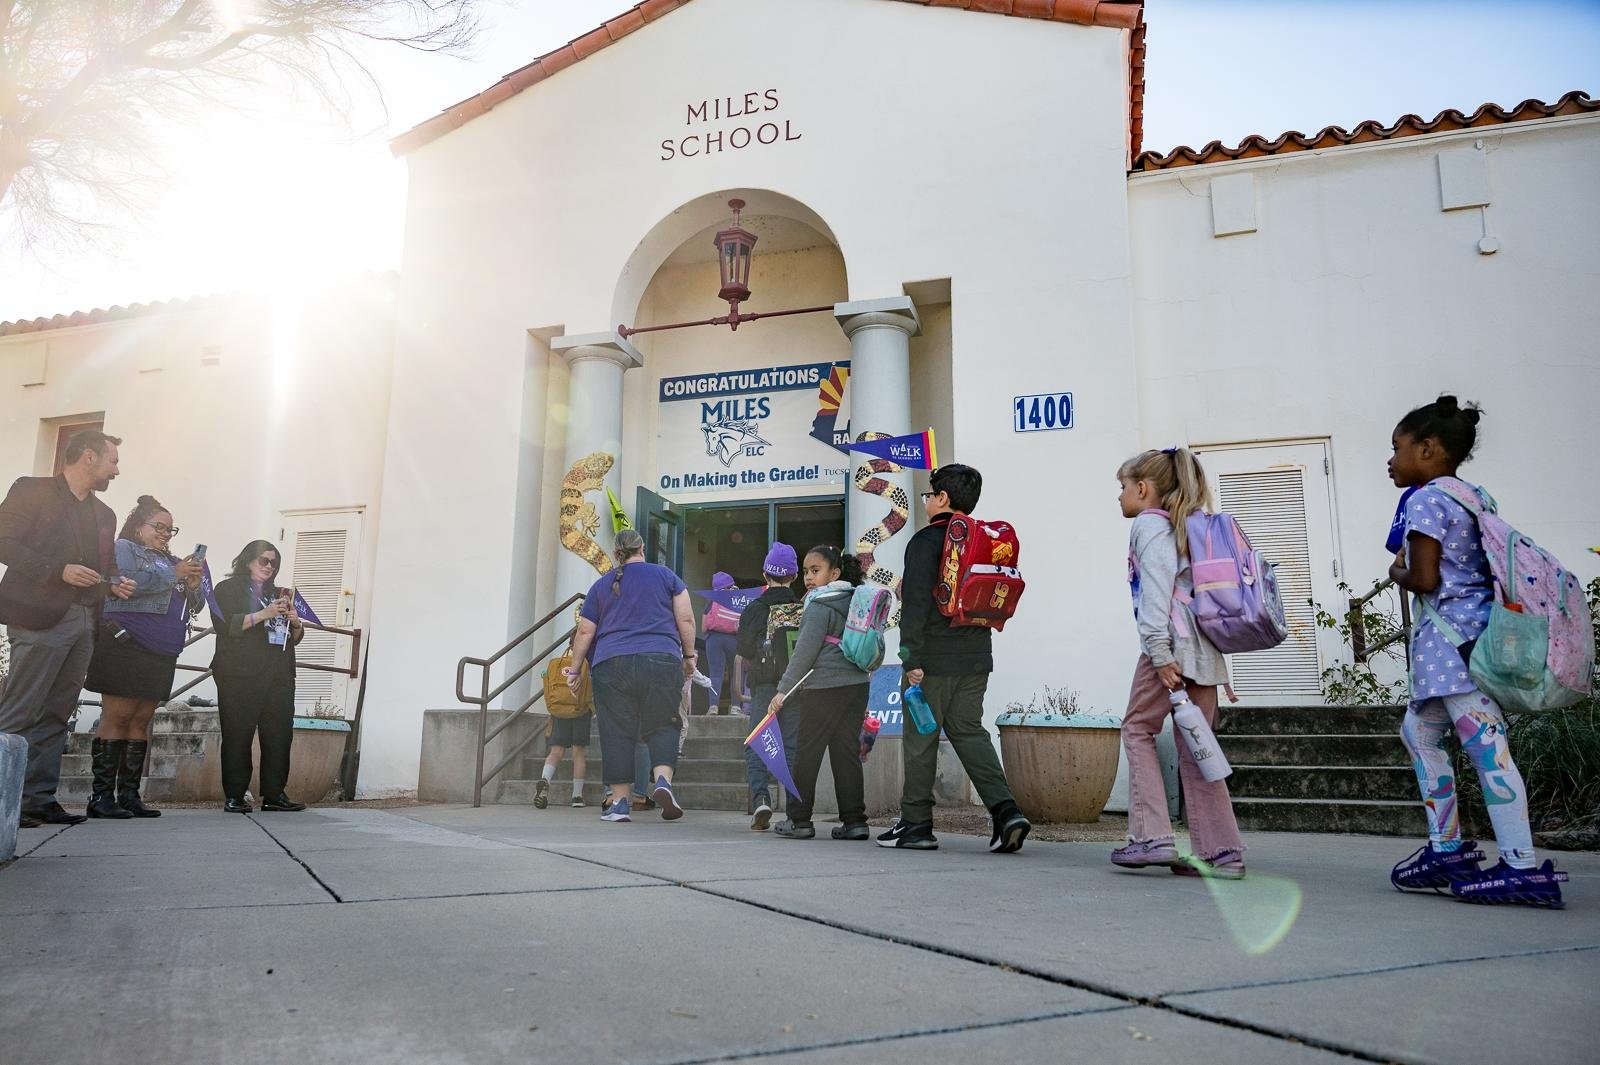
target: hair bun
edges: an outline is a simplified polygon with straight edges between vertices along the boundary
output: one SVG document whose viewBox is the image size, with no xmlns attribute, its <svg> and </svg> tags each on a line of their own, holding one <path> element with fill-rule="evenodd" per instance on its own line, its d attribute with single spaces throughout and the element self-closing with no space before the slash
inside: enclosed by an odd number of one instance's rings
<svg viewBox="0 0 1600 1065">
<path fill-rule="evenodd" d="M 1435 406 L 1437 411 L 1442 414 L 1453 414 L 1459 410 L 1459 400 L 1453 395 L 1440 395 L 1435 402 Z"/>
<path fill-rule="evenodd" d="M 1476 426 L 1481 418 L 1482 412 L 1476 404 L 1470 404 L 1460 412 L 1465 420 L 1471 425 Z"/>
<path fill-rule="evenodd" d="M 150 495 L 140 495 L 137 501 L 140 506 L 160 506 L 159 501 Z"/>
</svg>

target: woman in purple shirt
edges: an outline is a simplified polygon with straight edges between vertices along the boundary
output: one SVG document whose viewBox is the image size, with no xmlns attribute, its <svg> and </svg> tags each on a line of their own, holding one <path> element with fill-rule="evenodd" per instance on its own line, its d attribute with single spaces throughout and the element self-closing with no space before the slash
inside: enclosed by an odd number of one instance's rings
<svg viewBox="0 0 1600 1065">
<path fill-rule="evenodd" d="M 102 712 L 92 748 L 92 790 L 86 813 L 92 818 L 156 817 L 160 812 L 143 804 L 139 791 L 148 749 L 148 736 L 155 709 L 172 691 L 176 662 L 184 646 L 189 618 L 202 607 L 201 564 L 192 558 L 176 559 L 168 548 L 177 531 L 172 514 L 150 495 L 143 495 L 125 521 L 114 547 L 119 577 L 135 582 L 134 594 L 127 599 L 107 598 L 84 687 L 102 695 Z"/>
<path fill-rule="evenodd" d="M 654 783 L 651 795 L 667 821 L 683 816 L 670 786 L 677 761 L 680 728 L 679 707 L 684 681 L 695 672 L 695 625 L 687 586 L 671 569 L 645 561 L 643 539 L 636 530 L 625 529 L 615 535 L 613 571 L 597 580 L 588 591 L 573 642 L 572 662 L 590 661 L 601 742 L 603 781 L 619 797 L 606 808 L 601 819 L 613 822 L 631 821 L 630 790 L 634 775 L 634 750 L 639 742 L 649 747 Z M 581 680 L 579 669 L 569 666 L 562 671 L 576 692 Z"/>
</svg>

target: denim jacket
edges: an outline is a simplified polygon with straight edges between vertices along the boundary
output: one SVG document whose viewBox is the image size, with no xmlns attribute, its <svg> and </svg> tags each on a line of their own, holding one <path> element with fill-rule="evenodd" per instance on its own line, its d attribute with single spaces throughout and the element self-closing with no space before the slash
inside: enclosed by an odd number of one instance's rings
<svg viewBox="0 0 1600 1065">
<path fill-rule="evenodd" d="M 136 586 L 134 593 L 127 601 L 108 596 L 104 608 L 106 613 L 143 613 L 166 614 L 171 606 L 171 593 L 178 584 L 174 560 L 162 553 L 126 539 L 117 539 L 114 546 L 117 573 L 120 577 L 133 580 Z"/>
</svg>

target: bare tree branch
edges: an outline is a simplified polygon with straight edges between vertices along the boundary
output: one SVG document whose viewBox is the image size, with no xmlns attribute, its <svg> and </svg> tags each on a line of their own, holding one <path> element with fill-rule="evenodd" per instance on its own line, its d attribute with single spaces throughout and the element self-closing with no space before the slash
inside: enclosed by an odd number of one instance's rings
<svg viewBox="0 0 1600 1065">
<path fill-rule="evenodd" d="M 460 52 L 475 39 L 482 0 L 259 0 L 234 6 L 203 0 L 0 0 L 0 208 L 27 246 L 44 234 L 93 241 L 105 227 L 87 219 L 139 211 L 142 196 L 162 174 L 149 123 L 186 120 L 206 108 L 244 110 L 237 103 L 247 90 L 267 84 L 310 92 L 324 110 L 348 122 L 360 98 L 383 104 L 382 92 L 354 45 L 376 42 L 433 52 Z"/>
</svg>

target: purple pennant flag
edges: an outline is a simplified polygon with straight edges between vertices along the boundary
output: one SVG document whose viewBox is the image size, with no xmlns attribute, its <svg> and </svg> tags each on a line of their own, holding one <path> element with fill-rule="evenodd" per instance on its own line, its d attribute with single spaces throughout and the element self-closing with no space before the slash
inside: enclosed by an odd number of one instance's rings
<svg viewBox="0 0 1600 1065">
<path fill-rule="evenodd" d="M 762 594 L 763 588 L 742 589 L 698 590 L 694 594 L 710 602 L 719 604 L 736 613 L 741 613 Z"/>
<path fill-rule="evenodd" d="M 796 799 L 801 798 L 789 772 L 783 741 L 775 712 L 769 711 L 747 738 L 745 742 L 758 756 L 767 769 Z"/>
<path fill-rule="evenodd" d="M 212 575 L 207 561 L 202 561 L 201 590 L 207 605 L 214 616 L 225 622 L 225 617 L 215 599 Z M 302 596 L 296 589 L 294 595 L 294 607 L 298 617 L 321 627 L 322 622 Z"/>
</svg>

